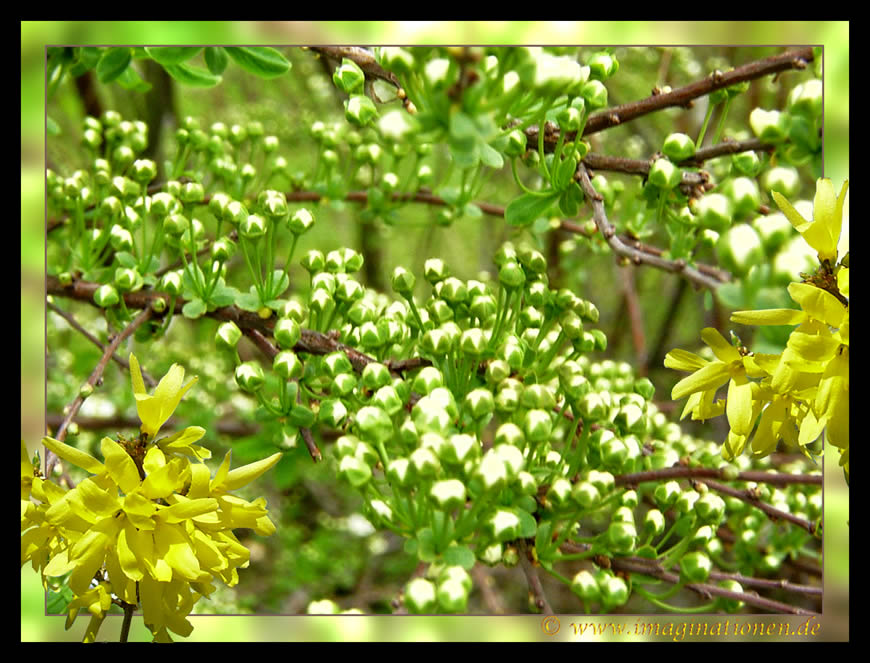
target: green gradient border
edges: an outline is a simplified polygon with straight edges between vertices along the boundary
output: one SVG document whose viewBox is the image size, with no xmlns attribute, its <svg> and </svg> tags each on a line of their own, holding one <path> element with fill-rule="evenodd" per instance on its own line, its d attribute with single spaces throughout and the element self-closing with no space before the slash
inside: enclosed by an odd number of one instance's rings
<svg viewBox="0 0 870 663">
<path fill-rule="evenodd" d="M 825 68 L 825 174 L 838 186 L 848 175 L 849 22 L 843 21 L 761 21 L 757 22 L 687 21 L 536 22 L 532 21 L 290 22 L 146 22 L 108 21 L 104 22 L 22 22 L 22 363 L 22 437 L 34 448 L 43 433 L 44 391 L 44 303 L 42 291 L 44 268 L 44 103 L 41 64 L 46 43 L 163 43 L 312 44 L 316 43 L 393 44 L 451 43 L 546 44 L 695 45 L 699 44 L 776 45 L 812 44 L 825 46 L 826 61 L 837 65 Z M 642 638 L 574 634 L 571 623 L 624 624 L 630 634 L 639 620 L 652 621 L 653 616 L 563 616 L 558 634 L 545 634 L 540 616 L 502 617 L 376 617 L 372 616 L 310 617 L 253 616 L 249 617 L 190 617 L 195 631 L 183 642 L 392 641 L 569 641 L 638 640 Z M 811 622 L 820 624 L 815 635 L 784 639 L 803 641 L 841 641 L 849 639 L 848 540 L 849 495 L 836 464 L 828 462 L 825 474 L 825 567 L 826 589 L 823 615 Z M 68 632 L 63 631 L 64 617 L 44 617 L 41 583 L 29 566 L 21 570 L 22 642 L 81 640 L 85 616 Z M 807 618 L 765 616 L 657 617 L 658 621 L 675 624 L 720 623 L 740 624 L 788 622 L 796 630 Z M 101 631 L 101 637 L 117 640 L 121 619 L 110 616 Z M 691 638 L 675 629 L 672 634 L 646 640 L 672 641 L 712 641 L 712 637 Z M 148 633 L 136 618 L 130 640 L 147 641 Z M 781 637 L 740 637 L 729 632 L 722 640 L 783 641 Z"/>
</svg>

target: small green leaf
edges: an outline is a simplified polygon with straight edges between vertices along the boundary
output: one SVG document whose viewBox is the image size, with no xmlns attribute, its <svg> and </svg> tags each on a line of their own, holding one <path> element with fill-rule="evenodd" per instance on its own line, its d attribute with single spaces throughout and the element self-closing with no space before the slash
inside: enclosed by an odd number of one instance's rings
<svg viewBox="0 0 870 663">
<path fill-rule="evenodd" d="M 276 49 L 269 47 L 252 47 L 228 46 L 223 48 L 227 54 L 237 64 L 248 72 L 263 78 L 273 78 L 287 73 L 291 67 L 291 63 Z"/>
<path fill-rule="evenodd" d="M 561 193 L 557 191 L 547 191 L 540 194 L 534 193 L 525 193 L 509 203 L 505 211 L 505 221 L 511 226 L 525 226 L 531 224 L 539 217 L 544 215 L 556 201 Z"/>
<path fill-rule="evenodd" d="M 53 136 L 57 136 L 62 133 L 61 129 L 58 123 L 50 116 L 46 116 L 46 127 L 47 135 Z"/>
<path fill-rule="evenodd" d="M 170 65 L 163 65 L 164 68 L 171 77 L 182 84 L 194 87 L 213 87 L 221 82 L 221 76 L 215 76 L 207 70 L 185 63 Z"/>
<path fill-rule="evenodd" d="M 432 529 L 427 527 L 422 529 L 417 532 L 417 543 L 418 541 L 417 554 L 419 560 L 426 562 L 436 562 L 437 556 L 435 549 L 435 537 Z"/>
<path fill-rule="evenodd" d="M 119 264 L 120 265 L 125 268 L 133 268 L 137 267 L 138 263 L 136 257 L 132 253 L 124 251 L 120 251 L 115 254 L 116 259 Z"/>
<path fill-rule="evenodd" d="M 459 545 L 448 547 L 442 556 L 446 565 L 453 566 L 459 566 L 467 570 L 471 570 L 476 561 L 475 554 L 466 546 Z"/>
<path fill-rule="evenodd" d="M 502 169 L 504 162 L 502 155 L 499 152 L 489 145 L 482 142 L 479 149 L 480 153 L 480 159 L 483 164 L 494 169 Z"/>
<path fill-rule="evenodd" d="M 560 161 L 555 167 L 554 182 L 554 187 L 561 192 L 568 188 L 573 180 L 574 175 L 577 169 L 577 161 L 574 155 Z"/>
<path fill-rule="evenodd" d="M 132 59 L 131 49 L 128 47 L 114 47 L 106 50 L 103 54 L 96 66 L 97 79 L 102 83 L 108 83 L 119 77 L 129 65 Z"/>
<path fill-rule="evenodd" d="M 224 71 L 228 63 L 229 58 L 223 47 L 217 46 L 210 46 L 205 48 L 204 58 L 208 69 L 213 75 L 221 75 Z"/>
<path fill-rule="evenodd" d="M 257 312 L 261 307 L 259 295 L 254 290 L 253 292 L 241 293 L 235 298 L 235 304 L 241 309 L 252 312 Z"/>
<path fill-rule="evenodd" d="M 186 303 L 182 309 L 182 313 L 186 318 L 195 319 L 202 316 L 207 310 L 206 302 L 198 298 L 194 298 Z"/>
<path fill-rule="evenodd" d="M 537 528 L 537 523 L 534 517 L 528 512 L 523 509 L 516 509 L 512 511 L 519 517 L 520 525 L 518 535 L 521 538 L 530 538 L 535 537 Z"/>
<path fill-rule="evenodd" d="M 71 76 L 78 77 L 96 66 L 100 59 L 101 54 L 99 47 L 89 46 L 76 48 L 76 60 L 69 72 Z"/>
<path fill-rule="evenodd" d="M 180 46 L 150 47 L 144 49 L 152 59 L 162 65 L 173 65 L 182 63 L 192 58 L 199 53 L 202 47 L 190 46 Z"/>
<path fill-rule="evenodd" d="M 133 66 L 128 66 L 115 81 L 118 84 L 125 89 L 142 93 L 149 91 L 152 85 L 141 78 L 135 70 Z"/>
<path fill-rule="evenodd" d="M 219 308 L 234 304 L 241 293 L 235 288 L 224 285 L 221 279 L 214 289 L 209 298 L 209 303 Z"/>
</svg>

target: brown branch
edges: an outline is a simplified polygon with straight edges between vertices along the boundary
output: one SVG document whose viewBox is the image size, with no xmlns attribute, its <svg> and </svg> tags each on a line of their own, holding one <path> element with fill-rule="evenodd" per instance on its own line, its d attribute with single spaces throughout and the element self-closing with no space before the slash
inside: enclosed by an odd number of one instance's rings
<svg viewBox="0 0 870 663">
<path fill-rule="evenodd" d="M 109 362 L 121 343 L 139 327 L 152 317 L 154 311 L 150 306 L 142 310 L 131 323 L 118 333 L 107 347 L 85 384 L 90 385 L 91 388 L 95 388 L 101 384 L 104 371 Z M 79 393 L 69 408 L 67 413 L 57 431 L 53 437 L 59 441 L 64 441 L 69 425 L 77 414 L 86 397 Z M 58 461 L 57 456 L 46 448 L 45 461 L 45 477 L 51 477 L 54 466 Z"/>
<path fill-rule="evenodd" d="M 67 321 L 70 326 L 103 351 L 105 351 L 106 346 L 81 326 L 75 318 L 70 314 L 49 301 L 46 306 L 52 311 Z M 111 358 L 127 372 L 130 370 L 128 361 L 115 354 Z M 143 369 L 142 373 L 143 381 L 153 388 L 158 382 Z"/>
<path fill-rule="evenodd" d="M 536 608 L 546 615 L 553 615 L 554 613 L 545 595 L 541 581 L 533 564 L 531 557 L 531 551 L 528 545 L 524 539 L 520 539 L 518 542 L 519 562 L 528 583 L 530 596 L 533 600 Z"/>
<path fill-rule="evenodd" d="M 790 522 L 812 534 L 820 536 L 821 520 L 818 524 L 777 508 L 760 500 L 752 490 L 741 490 L 707 479 L 701 479 L 700 482 L 705 484 L 713 490 L 745 502 L 761 510 L 772 520 L 784 520 Z"/>
<path fill-rule="evenodd" d="M 723 72 L 716 71 L 703 79 L 665 93 L 656 94 L 641 100 L 613 107 L 591 115 L 583 131 L 583 137 L 624 123 L 650 113 L 672 107 L 688 107 L 693 100 L 730 86 L 792 69 L 803 70 L 814 58 L 812 47 L 806 46 L 748 63 L 729 71 Z M 575 138 L 569 134 L 567 138 Z"/>
<path fill-rule="evenodd" d="M 681 274 L 698 286 L 714 290 L 720 285 L 721 281 L 715 279 L 696 268 L 688 265 L 685 260 L 669 260 L 653 254 L 638 249 L 628 245 L 617 235 L 614 227 L 607 217 L 604 207 L 602 196 L 596 191 L 591 182 L 586 166 L 581 163 L 578 168 L 579 180 L 585 196 L 592 206 L 593 210 L 593 218 L 599 231 L 615 253 L 619 256 L 627 258 L 636 264 L 648 264 L 670 272 Z"/>
<path fill-rule="evenodd" d="M 684 586 L 706 599 L 715 596 L 739 601 L 770 612 L 789 614 L 814 614 L 813 612 L 785 603 L 764 597 L 752 592 L 735 592 L 712 584 L 702 583 L 691 583 Z M 679 574 L 665 570 L 658 560 L 634 556 L 617 557 L 607 558 L 611 569 L 615 572 L 632 573 L 649 576 L 673 584 L 681 582 Z M 574 554 L 588 551 L 590 546 L 586 544 L 577 544 L 569 541 L 562 544 L 559 549 L 568 554 Z M 815 594 L 815 588 L 788 584 L 792 591 Z M 733 574 L 726 574 L 713 571 L 709 577 L 717 580 L 732 577 Z M 782 588 L 781 581 L 773 581 L 777 588 Z M 766 586 L 755 581 L 755 586 Z M 746 580 L 756 580 L 740 576 Z"/>
<path fill-rule="evenodd" d="M 680 466 L 614 476 L 616 485 L 628 485 L 633 486 L 644 482 L 661 481 L 683 478 L 704 480 L 713 479 L 732 480 L 725 476 L 724 470 L 701 467 Z M 782 473 L 774 473 L 762 471 L 744 471 L 737 474 L 733 480 L 760 483 L 769 483 L 775 485 L 800 484 L 823 485 L 823 476 L 820 474 L 802 475 Z"/>
</svg>

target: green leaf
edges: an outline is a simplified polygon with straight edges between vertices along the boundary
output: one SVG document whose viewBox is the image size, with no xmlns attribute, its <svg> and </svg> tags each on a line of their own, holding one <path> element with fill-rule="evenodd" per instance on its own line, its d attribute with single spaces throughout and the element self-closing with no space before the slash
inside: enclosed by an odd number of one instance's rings
<svg viewBox="0 0 870 663">
<path fill-rule="evenodd" d="M 222 80 L 221 76 L 215 76 L 207 70 L 185 63 L 170 65 L 163 65 L 164 68 L 171 77 L 182 84 L 194 87 L 212 87 L 219 84 Z"/>
<path fill-rule="evenodd" d="M 96 66 L 96 72 L 98 80 L 102 83 L 109 83 L 119 77 L 129 65 L 132 59 L 131 49 L 128 47 L 114 47 L 106 50 L 103 54 Z"/>
<path fill-rule="evenodd" d="M 132 253 L 124 251 L 120 251 L 115 254 L 115 258 L 120 265 L 125 268 L 134 268 L 138 265 L 136 257 Z"/>
<path fill-rule="evenodd" d="M 50 116 L 46 116 L 46 127 L 47 135 L 53 136 L 57 136 L 62 133 L 61 129 L 58 123 Z"/>
<path fill-rule="evenodd" d="M 504 162 L 502 155 L 499 152 L 489 145 L 482 142 L 479 149 L 480 155 L 480 159 L 483 164 L 494 169 L 502 169 Z"/>
<path fill-rule="evenodd" d="M 426 562 L 434 562 L 438 557 L 435 550 L 435 539 L 433 530 L 427 527 L 417 531 L 417 543 L 418 541 L 417 554 L 419 560 Z"/>
<path fill-rule="evenodd" d="M 206 304 L 202 299 L 194 298 L 185 304 L 182 309 L 182 313 L 186 318 L 195 319 L 202 316 L 207 310 Z"/>
<path fill-rule="evenodd" d="M 475 555 L 466 545 L 449 546 L 442 556 L 446 565 L 453 566 L 460 566 L 467 570 L 471 570 L 476 561 Z"/>
<path fill-rule="evenodd" d="M 221 75 L 227 66 L 229 58 L 223 47 L 217 46 L 210 46 L 205 48 L 204 58 L 208 69 L 213 75 Z"/>
<path fill-rule="evenodd" d="M 209 303 L 218 308 L 228 306 L 236 302 L 241 293 L 238 289 L 223 284 L 223 279 L 221 279 L 215 287 L 209 298 Z"/>
<path fill-rule="evenodd" d="M 511 226 L 525 226 L 530 224 L 547 212 L 560 195 L 559 191 L 548 191 L 544 193 L 525 193 L 509 203 L 505 211 L 505 221 Z"/>
<path fill-rule="evenodd" d="M 85 73 L 96 66 L 100 59 L 101 53 L 99 47 L 89 46 L 86 46 L 75 49 L 77 52 L 75 62 L 69 72 L 72 77 L 77 77 Z"/>
<path fill-rule="evenodd" d="M 258 295 L 255 290 L 253 292 L 241 293 L 235 298 L 235 304 L 241 309 L 252 312 L 257 312 L 261 307 L 259 295 Z"/>
<path fill-rule="evenodd" d="M 537 528 L 537 523 L 534 517 L 528 512 L 522 509 L 514 509 L 513 511 L 518 517 L 520 521 L 519 533 L 518 534 L 519 538 L 530 538 L 535 537 Z"/>
<path fill-rule="evenodd" d="M 122 87 L 128 90 L 143 93 L 149 91 L 153 85 L 142 79 L 132 66 L 128 66 L 115 81 Z"/>
<path fill-rule="evenodd" d="M 291 63 L 276 49 L 269 47 L 252 47 L 228 46 L 223 48 L 227 54 L 237 64 L 248 72 L 263 78 L 273 78 L 287 73 L 291 67 Z"/>
<path fill-rule="evenodd" d="M 567 189 L 573 180 L 573 177 L 577 169 L 577 161 L 574 155 L 562 160 L 555 166 L 554 183 L 554 187 L 561 192 Z"/>
<path fill-rule="evenodd" d="M 194 46 L 177 46 L 155 47 L 148 46 L 144 49 L 152 59 L 162 65 L 173 65 L 182 63 L 192 58 L 202 50 L 202 47 Z"/>
</svg>

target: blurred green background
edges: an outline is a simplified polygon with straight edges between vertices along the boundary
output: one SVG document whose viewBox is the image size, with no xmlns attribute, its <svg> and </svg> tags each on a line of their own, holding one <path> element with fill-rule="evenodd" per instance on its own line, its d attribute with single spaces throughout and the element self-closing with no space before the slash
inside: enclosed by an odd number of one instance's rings
<svg viewBox="0 0 870 663">
<path fill-rule="evenodd" d="M 525 22 L 521 21 L 467 22 L 198 22 L 73 21 L 69 22 L 21 22 L 22 65 L 22 346 L 21 379 L 22 393 L 22 437 L 32 442 L 44 433 L 45 391 L 44 370 L 44 170 L 45 166 L 44 47 L 51 44 L 182 44 L 186 43 L 287 44 L 469 44 L 698 45 L 823 45 L 825 58 L 825 174 L 838 186 L 848 176 L 849 24 L 845 22 L 806 21 L 746 22 Z M 191 617 L 195 630 L 187 641 L 458 640 L 575 640 L 566 616 L 562 630 L 554 638 L 543 633 L 539 616 L 457 618 L 377 617 Z M 848 640 L 848 493 L 835 462 L 828 462 L 826 471 L 825 602 L 818 639 Z M 81 624 L 65 633 L 62 617 L 44 617 L 44 596 L 38 577 L 29 567 L 22 569 L 22 641 L 80 640 Z M 109 618 L 100 636 L 112 640 L 120 627 L 120 619 Z M 582 621 L 636 623 L 635 617 L 594 618 Z M 130 640 L 146 639 L 146 631 L 135 619 Z M 795 627 L 805 620 L 788 619 Z"/>
</svg>

